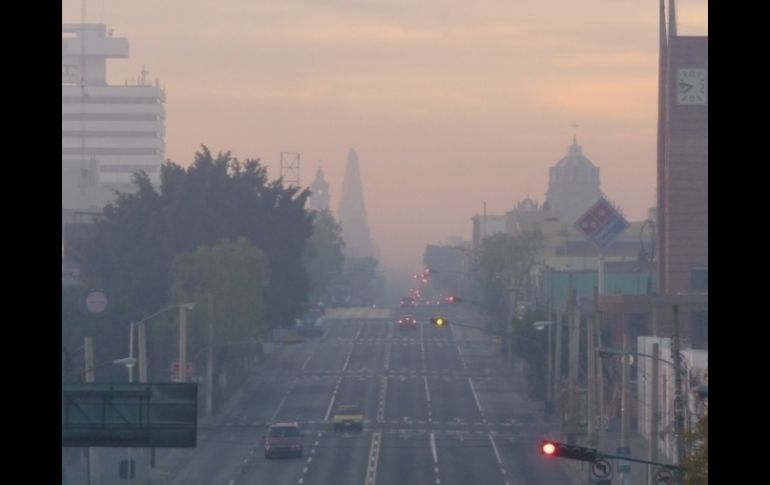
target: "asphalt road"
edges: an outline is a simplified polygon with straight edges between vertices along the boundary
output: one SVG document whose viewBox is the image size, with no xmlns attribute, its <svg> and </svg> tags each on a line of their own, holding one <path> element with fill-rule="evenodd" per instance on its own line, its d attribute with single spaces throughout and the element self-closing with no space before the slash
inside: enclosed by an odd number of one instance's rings
<svg viewBox="0 0 770 485">
<path fill-rule="evenodd" d="M 539 456 L 536 450 L 541 437 L 523 386 L 499 356 L 499 347 L 480 331 L 458 327 L 436 328 L 427 321 L 437 310 L 410 309 L 420 322 L 419 329 L 396 329 L 397 309 L 390 318 L 382 319 L 382 312 L 360 310 L 356 317 L 327 321 L 325 336 L 280 348 L 258 370 L 220 424 L 199 429 L 198 447 L 187 454 L 164 483 L 175 485 L 234 485 L 249 484 L 296 485 L 311 484 L 394 485 L 430 484 L 443 485 L 497 484 L 504 485 L 571 484 L 561 468 Z M 297 421 L 305 432 L 303 458 L 265 460 L 260 439 L 269 422 Z M 363 433 L 333 433 L 330 420 L 338 404 L 358 403 L 364 411 L 365 423 Z M 440 309 L 451 319 L 472 320 L 472 315 L 458 306 Z"/>
</svg>

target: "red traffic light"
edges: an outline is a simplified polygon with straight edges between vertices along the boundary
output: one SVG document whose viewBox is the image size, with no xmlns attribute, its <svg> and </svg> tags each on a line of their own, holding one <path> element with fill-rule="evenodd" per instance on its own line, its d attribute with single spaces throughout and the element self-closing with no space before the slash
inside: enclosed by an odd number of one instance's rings
<svg viewBox="0 0 770 485">
<path fill-rule="evenodd" d="M 556 450 L 556 446 L 551 442 L 546 441 L 542 443 L 541 448 L 541 453 L 545 455 L 549 455 L 550 456 L 554 454 Z"/>
<path fill-rule="evenodd" d="M 541 443 L 540 450 L 542 455 L 549 456 L 553 456 L 583 461 L 593 462 L 600 456 L 596 449 L 573 445 L 552 441 L 545 440 Z"/>
</svg>

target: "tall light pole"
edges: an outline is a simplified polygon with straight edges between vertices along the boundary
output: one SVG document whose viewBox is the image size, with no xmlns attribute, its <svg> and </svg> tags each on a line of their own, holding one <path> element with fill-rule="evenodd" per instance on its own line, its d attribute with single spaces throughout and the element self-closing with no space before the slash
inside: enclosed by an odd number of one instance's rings
<svg viewBox="0 0 770 485">
<path fill-rule="evenodd" d="M 550 321 L 537 321 L 532 324 L 537 330 L 541 331 L 546 327 L 548 328 L 547 339 L 547 381 L 546 408 L 548 413 L 552 408 L 554 394 L 553 389 L 553 382 L 554 384 L 553 374 L 554 370 L 553 365 L 552 329 L 555 322 L 548 320 Z"/>
</svg>

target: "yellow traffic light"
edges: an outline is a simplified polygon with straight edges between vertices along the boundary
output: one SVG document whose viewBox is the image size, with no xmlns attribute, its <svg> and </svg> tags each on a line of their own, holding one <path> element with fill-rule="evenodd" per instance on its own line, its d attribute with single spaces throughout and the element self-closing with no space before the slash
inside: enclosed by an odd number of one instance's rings
<svg viewBox="0 0 770 485">
<path fill-rule="evenodd" d="M 430 319 L 431 323 L 435 325 L 440 327 L 443 326 L 448 325 L 449 321 L 446 318 L 442 317 L 435 317 Z"/>
</svg>

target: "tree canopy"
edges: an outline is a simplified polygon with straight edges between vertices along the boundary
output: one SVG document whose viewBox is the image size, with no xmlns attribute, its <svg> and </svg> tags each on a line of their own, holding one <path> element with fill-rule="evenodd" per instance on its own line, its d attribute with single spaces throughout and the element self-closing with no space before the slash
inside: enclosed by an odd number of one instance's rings
<svg viewBox="0 0 770 485">
<path fill-rule="evenodd" d="M 308 276 L 302 261 L 302 255 L 313 226 L 313 215 L 303 208 L 310 191 L 292 187 L 284 187 L 281 180 L 268 181 L 266 168 L 257 160 L 247 160 L 241 163 L 228 152 L 213 156 L 207 147 L 196 153 L 192 166 L 186 168 L 169 161 L 162 166 L 160 189 L 155 189 L 146 174 L 138 173 L 134 180 L 136 192 L 118 194 L 116 201 L 105 208 L 103 220 L 97 223 L 95 236 L 77 249 L 77 258 L 82 266 L 85 280 L 108 290 L 113 297 L 126 303 L 139 318 L 162 307 L 171 298 L 171 264 L 177 253 L 193 251 L 200 246 L 211 246 L 225 239 L 232 240 L 242 237 L 264 252 L 269 262 L 268 286 L 265 293 L 267 323 L 272 327 L 289 326 L 300 312 L 309 288 Z"/>
<path fill-rule="evenodd" d="M 344 242 L 342 238 L 340 225 L 336 222 L 330 211 L 326 210 L 314 213 L 313 230 L 303 255 L 303 260 L 308 273 L 310 284 L 310 297 L 316 300 L 321 299 L 336 278 L 341 274 L 344 260 L 343 252 Z"/>
</svg>

